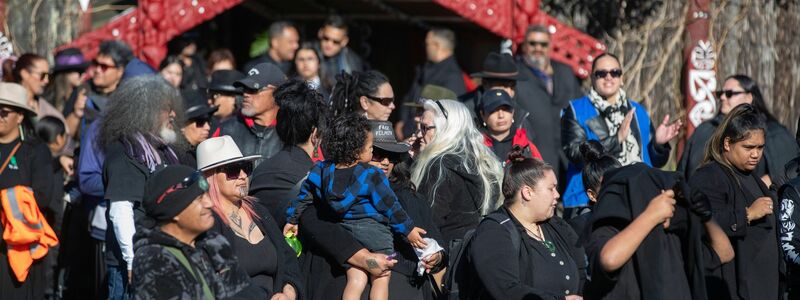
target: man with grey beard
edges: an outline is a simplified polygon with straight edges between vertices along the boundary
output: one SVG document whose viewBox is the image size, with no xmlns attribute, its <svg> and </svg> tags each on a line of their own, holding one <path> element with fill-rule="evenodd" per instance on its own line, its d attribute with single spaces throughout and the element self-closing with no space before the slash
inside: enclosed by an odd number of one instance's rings
<svg viewBox="0 0 800 300">
<path fill-rule="evenodd" d="M 286 76 L 278 67 L 271 63 L 260 63 L 246 72 L 248 76 L 234 83 L 235 87 L 242 88 L 244 92 L 244 98 L 239 116 L 227 120 L 220 125 L 220 131 L 213 136 L 230 135 L 245 156 L 256 155 L 261 155 L 262 158 L 254 162 L 254 168 L 263 160 L 271 157 L 281 150 L 283 144 L 276 132 L 276 117 L 279 109 L 273 94 L 276 88 L 286 80 Z"/>
<path fill-rule="evenodd" d="M 531 129 L 534 133 L 533 141 L 539 149 L 544 161 L 555 167 L 556 174 L 559 175 L 559 169 L 564 170 L 567 162 L 561 150 L 560 121 L 560 111 L 567 106 L 570 100 L 582 97 L 584 94 L 581 90 L 580 84 L 570 66 L 551 59 L 550 52 L 552 48 L 551 35 L 547 27 L 539 25 L 532 25 L 526 31 L 525 37 L 517 57 L 517 65 L 523 80 L 518 81 L 516 88 L 516 101 L 521 108 L 531 113 Z"/>
<path fill-rule="evenodd" d="M 158 169 L 166 165 L 178 164 L 177 156 L 169 144 L 175 141 L 177 136 L 174 125 L 177 112 L 182 112 L 180 94 L 163 79 L 155 75 L 146 75 L 125 80 L 112 95 L 101 123 L 97 142 L 105 154 L 103 170 L 104 200 L 109 203 L 106 218 L 108 224 L 106 232 L 106 261 L 108 273 L 109 299 L 128 299 L 129 287 L 134 253 L 133 240 L 137 222 L 144 214 L 141 204 L 146 180 Z"/>
</svg>

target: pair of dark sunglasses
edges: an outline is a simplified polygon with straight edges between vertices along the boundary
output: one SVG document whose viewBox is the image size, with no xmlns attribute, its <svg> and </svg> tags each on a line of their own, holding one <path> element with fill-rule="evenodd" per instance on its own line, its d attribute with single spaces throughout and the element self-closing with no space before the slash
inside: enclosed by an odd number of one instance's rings
<svg viewBox="0 0 800 300">
<path fill-rule="evenodd" d="M 336 45 L 338 46 L 342 44 L 343 42 L 343 40 L 336 40 L 327 36 L 325 36 L 323 35 L 321 39 L 323 40 L 321 41 L 331 42 Z"/>
<path fill-rule="evenodd" d="M 43 80 L 51 78 L 50 77 L 50 73 L 48 72 L 40 72 L 39 75 L 39 79 L 43 81 Z M 34 72 L 30 72 L 31 74 L 36 73 Z"/>
<path fill-rule="evenodd" d="M 0 118 L 5 119 L 11 113 L 17 113 L 17 111 L 10 109 L 0 109 Z"/>
<path fill-rule="evenodd" d="M 99 69 L 103 72 L 105 72 L 109 69 L 117 68 L 117 66 L 113 65 L 105 64 L 100 62 L 96 60 L 93 60 L 91 65 Z"/>
<path fill-rule="evenodd" d="M 391 97 L 382 98 L 369 95 L 364 95 L 369 99 L 378 102 L 382 105 L 387 107 L 391 105 L 394 102 L 395 98 Z"/>
<path fill-rule="evenodd" d="M 157 204 L 162 202 L 169 194 L 182 190 L 186 189 L 192 186 L 196 183 L 199 184 L 200 189 L 204 191 L 208 191 L 209 187 L 207 180 L 203 177 L 201 172 L 195 170 L 190 176 L 186 177 L 180 182 L 176 184 L 171 186 L 158 197 L 156 201 Z"/>
<path fill-rule="evenodd" d="M 199 127 L 204 127 L 205 125 L 210 123 L 210 119 L 206 118 L 200 118 L 196 119 L 192 119 L 189 121 L 194 123 L 196 127 L 201 128 Z"/>
<path fill-rule="evenodd" d="M 527 44 L 532 47 L 534 47 L 539 46 L 543 48 L 547 48 L 549 46 L 549 42 L 535 41 L 527 41 Z"/>
<path fill-rule="evenodd" d="M 226 180 L 235 180 L 240 178 L 241 171 L 244 171 L 245 174 L 250 175 L 253 170 L 253 164 L 249 160 L 244 162 L 239 162 L 219 167 L 217 172 L 226 174 Z"/>
<path fill-rule="evenodd" d="M 380 163 L 381 162 L 385 159 L 388 159 L 390 163 L 395 164 L 399 163 L 401 160 L 401 155 L 389 153 L 388 152 L 377 149 L 373 152 L 372 161 Z"/>
<path fill-rule="evenodd" d="M 725 90 L 721 90 L 719 91 L 715 91 L 714 94 L 718 99 L 722 97 L 722 95 L 726 96 L 726 98 L 730 98 L 737 95 L 741 94 L 745 94 L 749 92 L 745 91 L 741 91 Z"/>
<path fill-rule="evenodd" d="M 601 78 L 605 78 L 609 75 L 614 78 L 618 78 L 622 76 L 622 70 L 618 69 L 613 69 L 611 70 L 597 70 L 593 72 L 594 77 L 599 79 Z"/>
</svg>

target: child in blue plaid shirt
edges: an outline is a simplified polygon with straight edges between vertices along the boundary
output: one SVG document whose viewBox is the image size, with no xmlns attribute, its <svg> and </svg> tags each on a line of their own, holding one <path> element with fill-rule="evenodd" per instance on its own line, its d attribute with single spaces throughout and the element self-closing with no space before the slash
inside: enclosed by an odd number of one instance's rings
<svg viewBox="0 0 800 300">
<path fill-rule="evenodd" d="M 324 135 L 322 146 L 327 160 L 316 164 L 310 172 L 299 193 L 287 210 L 287 222 L 283 232 L 297 234 L 299 216 L 305 208 L 313 203 L 323 203 L 328 206 L 341 217 L 341 225 L 353 234 L 354 238 L 372 252 L 379 252 L 389 255 L 394 252 L 392 231 L 404 235 L 414 247 L 423 249 L 426 245 L 421 235 L 426 233 L 423 229 L 415 227 L 391 189 L 387 178 L 382 170 L 368 164 L 372 157 L 373 137 L 370 124 L 364 117 L 352 114 L 348 114 L 335 119 Z M 347 271 L 347 282 L 342 299 L 360 299 L 368 279 L 368 272 L 351 266 Z M 388 299 L 389 276 L 371 278 L 371 286 L 370 299 Z"/>
</svg>

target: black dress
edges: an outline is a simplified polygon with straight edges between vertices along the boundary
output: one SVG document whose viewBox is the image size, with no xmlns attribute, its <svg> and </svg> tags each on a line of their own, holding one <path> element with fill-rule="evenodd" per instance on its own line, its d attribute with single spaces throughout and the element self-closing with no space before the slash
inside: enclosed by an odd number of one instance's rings
<svg viewBox="0 0 800 300">
<path fill-rule="evenodd" d="M 762 181 L 754 175 L 736 171 L 732 173 L 719 163 L 713 162 L 698 169 L 689 182 L 693 190 L 701 191 L 709 197 L 714 218 L 725 232 L 729 238 L 736 254 L 734 261 L 724 265 L 716 272 L 710 275 L 709 286 L 709 298 L 716 299 L 778 299 L 783 289 L 782 281 L 785 275 L 785 266 L 778 239 L 779 232 L 776 217 L 780 208 Z M 748 223 L 746 219 L 746 210 L 758 197 L 769 196 L 773 199 L 774 213 Z M 707 184 L 712 181 L 716 184 Z"/>
<path fill-rule="evenodd" d="M 53 193 L 52 189 L 54 180 L 51 164 L 51 155 L 49 150 L 45 145 L 35 141 L 25 140 L 6 168 L 0 175 L 0 190 L 20 185 L 32 187 L 38 206 L 42 212 L 49 207 Z M 45 266 L 44 259 L 35 260 L 24 283 L 18 283 L 9 265 L 5 241 L 0 238 L 0 299 L 42 299 L 46 288 L 50 287 L 51 280 L 45 277 Z M 4 162 L 12 150 L 20 140 L 19 139 L 7 144 L 0 144 L 0 165 Z M 0 233 L 4 230 L 0 223 Z"/>
</svg>

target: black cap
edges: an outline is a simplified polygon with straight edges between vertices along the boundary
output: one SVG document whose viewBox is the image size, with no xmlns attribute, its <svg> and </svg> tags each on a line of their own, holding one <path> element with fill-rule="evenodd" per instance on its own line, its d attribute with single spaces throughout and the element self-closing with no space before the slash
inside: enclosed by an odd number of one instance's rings
<svg viewBox="0 0 800 300">
<path fill-rule="evenodd" d="M 396 153 L 405 153 L 409 151 L 410 147 L 407 143 L 397 142 L 391 123 L 387 121 L 370 121 L 371 126 L 374 139 L 373 142 L 373 146 L 386 151 Z"/>
<path fill-rule="evenodd" d="M 472 77 L 488 78 L 506 80 L 525 80 L 525 78 L 520 74 L 516 64 L 511 55 L 492 52 L 488 54 L 483 63 L 483 67 L 482 72 L 471 74 Z"/>
<path fill-rule="evenodd" d="M 514 107 L 510 97 L 507 92 L 499 89 L 493 89 L 485 92 L 481 100 L 482 102 L 481 109 L 485 114 L 489 114 L 493 112 L 502 106 L 508 106 L 513 109 Z"/>
<path fill-rule="evenodd" d="M 241 88 L 234 87 L 235 82 L 244 78 L 246 78 L 244 74 L 236 70 L 220 70 L 214 71 L 211 75 L 211 80 L 208 86 L 209 94 L 214 91 L 217 92 L 223 92 L 228 93 L 241 94 L 242 92 Z"/>
<path fill-rule="evenodd" d="M 184 115 L 185 113 L 186 120 L 190 120 L 195 119 L 201 117 L 209 117 L 218 110 L 218 106 L 211 106 L 208 104 L 208 100 L 206 96 L 199 92 L 195 91 L 188 90 L 186 91 L 182 91 L 181 93 L 183 100 L 183 106 L 185 110 Z"/>
<path fill-rule="evenodd" d="M 285 74 L 275 65 L 271 63 L 261 63 L 248 70 L 248 74 L 246 78 L 238 80 L 234 84 L 235 87 L 241 86 L 247 89 L 254 90 L 259 90 L 270 85 L 277 87 L 286 80 Z"/>
<path fill-rule="evenodd" d="M 171 219 L 182 212 L 187 207 L 199 196 L 203 194 L 208 188 L 208 184 L 200 172 L 186 166 L 180 165 L 171 165 L 155 172 L 147 181 L 145 187 L 143 201 L 143 207 L 147 216 L 157 221 L 166 221 Z M 180 186 L 181 183 L 186 186 Z"/>
</svg>

